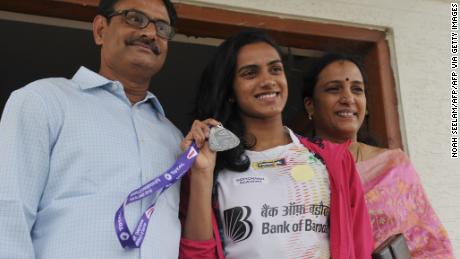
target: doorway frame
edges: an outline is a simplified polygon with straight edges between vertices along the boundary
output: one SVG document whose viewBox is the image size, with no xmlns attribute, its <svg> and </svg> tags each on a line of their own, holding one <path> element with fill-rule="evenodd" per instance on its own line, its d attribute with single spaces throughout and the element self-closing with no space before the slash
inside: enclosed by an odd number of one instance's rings
<svg viewBox="0 0 460 259">
<path fill-rule="evenodd" d="M 373 105 L 368 105 L 368 128 L 372 135 L 382 146 L 390 148 L 403 148 L 398 110 L 398 104 L 394 76 L 391 64 L 390 50 L 385 31 L 337 24 L 325 23 L 278 17 L 267 15 L 227 10 L 211 7 L 198 6 L 181 3 L 175 3 L 178 15 L 177 26 L 178 33 L 196 37 L 225 38 L 244 28 L 260 28 L 265 30 L 282 46 L 324 51 L 345 52 L 363 56 L 369 83 L 367 100 Z M 98 0 L 24 0 L 18 1 L 0 0 L 0 10 L 81 21 L 91 22 L 97 12 Z"/>
</svg>

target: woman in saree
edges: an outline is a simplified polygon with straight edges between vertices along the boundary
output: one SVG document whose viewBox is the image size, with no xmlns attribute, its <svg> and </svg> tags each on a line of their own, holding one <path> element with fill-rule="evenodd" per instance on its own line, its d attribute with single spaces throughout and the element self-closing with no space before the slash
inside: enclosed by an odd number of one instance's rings
<svg viewBox="0 0 460 259">
<path fill-rule="evenodd" d="M 385 149 L 359 142 L 358 131 L 363 123 L 366 111 L 366 94 L 367 80 L 362 63 L 355 57 L 339 54 L 328 54 L 314 62 L 304 78 L 304 104 L 307 111 L 309 120 L 313 123 L 313 135 L 335 143 L 344 143 L 350 140 L 349 150 L 353 155 L 363 186 L 371 220 L 376 248 L 385 240 L 396 234 L 403 233 L 412 257 L 417 258 L 453 258 L 451 245 L 445 230 L 430 204 L 416 172 L 407 155 L 401 149 Z"/>
</svg>

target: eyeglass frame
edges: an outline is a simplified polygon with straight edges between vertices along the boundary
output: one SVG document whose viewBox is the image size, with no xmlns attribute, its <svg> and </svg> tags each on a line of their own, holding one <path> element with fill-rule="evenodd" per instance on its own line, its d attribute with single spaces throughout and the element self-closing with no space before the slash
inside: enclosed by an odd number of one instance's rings
<svg viewBox="0 0 460 259">
<path fill-rule="evenodd" d="M 138 29 L 143 29 L 147 27 L 151 23 L 155 26 L 156 32 L 158 36 L 167 40 L 171 40 L 174 37 L 175 33 L 175 29 L 172 25 L 165 21 L 160 19 L 152 19 L 142 11 L 135 9 L 128 9 L 124 10 L 114 11 L 106 15 L 103 16 L 110 20 L 113 17 L 122 15 L 124 18 L 125 23 Z M 143 15 L 148 21 L 143 27 L 137 26 L 128 22 L 127 15 L 130 12 L 134 12 L 138 14 Z M 158 23 L 163 24 L 169 26 L 171 30 L 170 31 L 169 35 L 165 37 L 158 33 L 157 25 Z"/>
</svg>

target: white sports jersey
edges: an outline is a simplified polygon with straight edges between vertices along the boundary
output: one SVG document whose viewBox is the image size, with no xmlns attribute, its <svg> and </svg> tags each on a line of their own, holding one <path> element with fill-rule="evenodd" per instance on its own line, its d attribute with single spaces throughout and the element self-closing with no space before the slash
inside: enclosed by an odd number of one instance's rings
<svg viewBox="0 0 460 259">
<path fill-rule="evenodd" d="M 328 222 L 329 214 L 330 197 L 329 180 L 327 170 L 323 163 L 303 146 L 295 135 L 288 129 L 293 142 L 287 145 L 275 147 L 261 152 L 246 151 L 251 161 L 251 165 L 248 171 L 242 173 L 226 170 L 220 171 L 217 181 L 219 210 L 224 232 L 225 254 L 226 258 L 330 258 L 329 243 L 329 226 Z"/>
</svg>

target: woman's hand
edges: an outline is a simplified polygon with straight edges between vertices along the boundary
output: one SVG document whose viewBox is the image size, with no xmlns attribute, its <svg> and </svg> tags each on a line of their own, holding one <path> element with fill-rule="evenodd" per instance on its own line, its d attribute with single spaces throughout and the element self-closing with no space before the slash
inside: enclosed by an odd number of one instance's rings
<svg viewBox="0 0 460 259">
<path fill-rule="evenodd" d="M 216 152 L 210 150 L 207 140 L 209 136 L 210 127 L 216 126 L 220 124 L 219 122 L 211 118 L 203 121 L 195 120 L 192 125 L 191 129 L 184 139 L 181 144 L 181 148 L 183 151 L 189 147 L 194 140 L 198 148 L 200 148 L 200 152 L 194 163 L 192 167 L 192 174 L 204 174 L 208 177 L 212 175 L 215 165 L 216 157 Z"/>
</svg>

